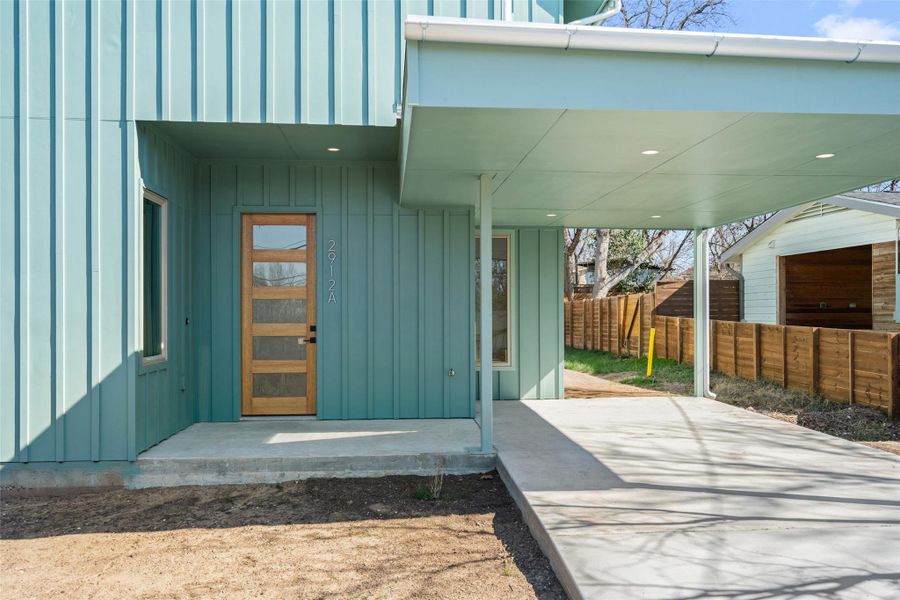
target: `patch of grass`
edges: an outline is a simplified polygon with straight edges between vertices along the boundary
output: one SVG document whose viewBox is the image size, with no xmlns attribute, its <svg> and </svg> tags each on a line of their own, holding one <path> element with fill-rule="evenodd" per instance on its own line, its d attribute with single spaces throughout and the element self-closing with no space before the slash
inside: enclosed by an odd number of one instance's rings
<svg viewBox="0 0 900 600">
<path fill-rule="evenodd" d="M 711 387 L 717 395 L 717 400 L 736 406 L 763 411 L 772 411 L 794 415 L 806 412 L 820 412 L 840 410 L 848 405 L 830 401 L 818 395 L 799 390 L 786 389 L 775 383 L 764 380 L 745 380 L 714 373 L 711 378 Z"/>
<path fill-rule="evenodd" d="M 435 499 L 434 495 L 429 486 L 424 484 L 420 484 L 415 488 L 414 496 L 417 500 L 430 501 Z"/>
<path fill-rule="evenodd" d="M 621 383 L 655 390 L 662 387 L 663 383 L 652 376 L 648 378 L 645 374 L 641 376 L 632 377 L 621 379 Z"/>
<path fill-rule="evenodd" d="M 521 572 L 519 570 L 510 558 L 504 558 L 503 561 L 502 575 L 506 577 L 515 576 L 521 576 Z"/>
<path fill-rule="evenodd" d="M 622 383 L 654 389 L 663 389 L 680 393 L 684 393 L 683 387 L 692 385 L 693 377 L 693 367 L 668 359 L 653 359 L 653 374 L 649 378 L 645 376 L 647 363 L 647 358 L 619 357 L 607 352 L 566 348 L 565 353 L 565 368 L 596 375 L 608 375 L 616 373 L 630 373 L 635 372 L 640 375 L 621 380 Z"/>
</svg>

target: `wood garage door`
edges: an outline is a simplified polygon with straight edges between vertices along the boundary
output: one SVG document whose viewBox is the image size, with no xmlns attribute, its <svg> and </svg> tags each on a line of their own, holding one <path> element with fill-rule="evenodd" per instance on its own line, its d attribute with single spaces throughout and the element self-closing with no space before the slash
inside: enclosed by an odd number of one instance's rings
<svg viewBox="0 0 900 600">
<path fill-rule="evenodd" d="M 242 415 L 315 415 L 316 370 L 315 313 L 315 216 L 306 214 L 245 214 L 242 221 Z"/>
</svg>

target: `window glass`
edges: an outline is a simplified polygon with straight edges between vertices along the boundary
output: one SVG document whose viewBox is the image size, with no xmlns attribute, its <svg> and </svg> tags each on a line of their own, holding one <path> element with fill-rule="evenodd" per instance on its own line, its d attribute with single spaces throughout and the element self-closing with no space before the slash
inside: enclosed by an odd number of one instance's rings
<svg viewBox="0 0 900 600">
<path fill-rule="evenodd" d="M 306 270 L 307 266 L 305 262 L 255 262 L 252 267 L 253 271 L 253 283 L 254 287 L 282 287 L 287 286 L 291 287 L 306 286 Z"/>
<path fill-rule="evenodd" d="M 493 334 L 492 351 L 493 365 L 510 365 L 510 323 L 509 300 L 509 263 L 510 239 L 508 235 L 493 236 L 492 247 L 492 267 L 493 287 L 492 296 L 493 312 L 492 316 Z M 481 288 L 480 273 L 480 242 L 476 236 L 475 287 L 476 324 L 476 359 L 480 361 L 480 292 Z"/>
<path fill-rule="evenodd" d="M 305 360 L 307 357 L 307 348 L 305 338 L 294 336 L 253 336 L 253 360 Z"/>
<path fill-rule="evenodd" d="M 304 299 L 252 299 L 253 322 L 258 323 L 305 323 L 307 320 L 307 301 Z"/>
<path fill-rule="evenodd" d="M 305 397 L 307 385 L 306 382 L 306 373 L 254 373 L 253 378 L 252 389 L 254 397 Z"/>
<path fill-rule="evenodd" d="M 143 357 L 148 358 L 162 356 L 164 348 L 164 304 L 163 288 L 164 268 L 163 205 L 145 196 L 143 208 Z"/>
<path fill-rule="evenodd" d="M 294 250 L 305 249 L 307 245 L 306 230 L 306 225 L 253 225 L 252 239 L 254 249 L 263 250 Z"/>
</svg>

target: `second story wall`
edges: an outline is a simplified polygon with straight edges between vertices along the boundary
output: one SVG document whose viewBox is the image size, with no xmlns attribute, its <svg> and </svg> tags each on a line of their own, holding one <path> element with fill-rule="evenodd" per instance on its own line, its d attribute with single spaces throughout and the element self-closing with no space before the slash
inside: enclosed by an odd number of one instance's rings
<svg viewBox="0 0 900 600">
<path fill-rule="evenodd" d="M 502 0 L 107 0 L 99 2 L 34 0 L 27 2 L 0 2 L 0 118 L 23 116 L 48 120 L 55 113 L 74 119 L 303 123 L 392 126 L 395 122 L 395 106 L 400 100 L 404 44 L 402 25 L 407 14 L 478 18 L 500 18 Z M 514 0 L 516 20 L 556 22 L 562 21 L 563 0 Z"/>
</svg>

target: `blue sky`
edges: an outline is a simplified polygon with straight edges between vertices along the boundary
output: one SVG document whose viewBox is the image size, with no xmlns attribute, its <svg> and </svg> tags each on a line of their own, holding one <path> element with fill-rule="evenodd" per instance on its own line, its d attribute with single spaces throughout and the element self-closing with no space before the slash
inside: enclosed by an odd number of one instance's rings
<svg viewBox="0 0 900 600">
<path fill-rule="evenodd" d="M 735 25 L 726 24 L 716 29 L 733 32 L 782 35 L 827 37 L 857 39 L 900 40 L 900 0 L 730 0 L 728 4 L 732 15 L 736 21 Z"/>
</svg>

